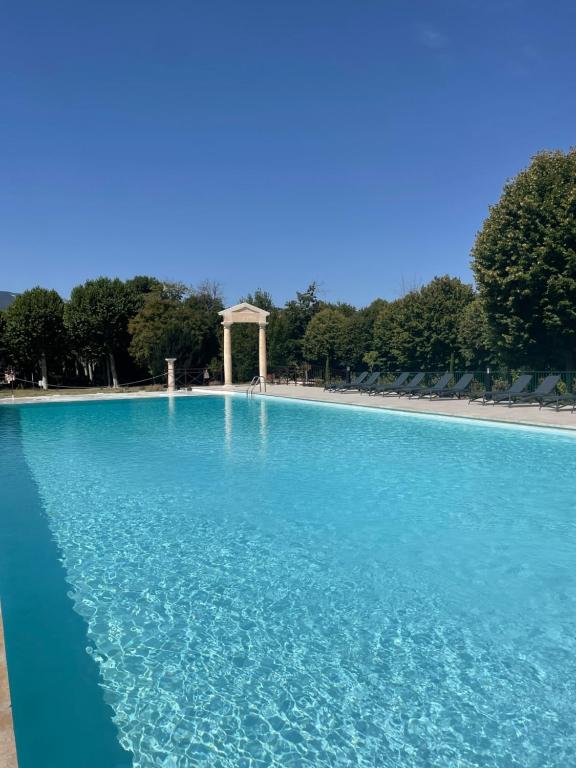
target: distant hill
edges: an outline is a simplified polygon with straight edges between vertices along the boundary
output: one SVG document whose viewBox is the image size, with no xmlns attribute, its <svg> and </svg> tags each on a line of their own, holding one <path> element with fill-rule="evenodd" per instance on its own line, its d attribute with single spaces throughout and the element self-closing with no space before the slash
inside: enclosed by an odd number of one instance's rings
<svg viewBox="0 0 576 768">
<path fill-rule="evenodd" d="M 4 310 L 13 302 L 17 295 L 17 294 L 9 292 L 4 291 L 0 291 L 0 310 Z"/>
</svg>

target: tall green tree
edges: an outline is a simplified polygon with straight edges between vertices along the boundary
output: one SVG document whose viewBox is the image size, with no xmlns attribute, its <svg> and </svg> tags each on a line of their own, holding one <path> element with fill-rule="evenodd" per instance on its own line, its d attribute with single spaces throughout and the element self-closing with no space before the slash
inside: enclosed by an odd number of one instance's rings
<svg viewBox="0 0 576 768">
<path fill-rule="evenodd" d="M 101 277 L 95 280 L 90 280 L 72 290 L 70 300 L 65 307 L 64 320 L 76 352 L 90 361 L 95 361 L 104 358 L 108 365 L 113 387 L 119 387 L 116 361 L 119 354 L 127 353 L 129 342 L 128 323 L 142 305 L 142 298 L 134 289 L 117 278 Z"/>
<path fill-rule="evenodd" d="M 382 364 L 382 362 L 378 353 L 374 350 L 370 350 L 363 354 L 362 360 L 368 366 L 371 373 L 377 365 L 379 368 Z"/>
<path fill-rule="evenodd" d="M 65 331 L 63 319 L 64 303 L 56 291 L 36 287 L 18 295 L 6 311 L 4 336 L 12 359 L 17 363 L 24 365 L 39 365 L 41 374 L 41 387 L 48 389 L 48 361 L 57 358 L 63 353 L 65 345 Z"/>
<path fill-rule="evenodd" d="M 362 328 L 362 363 L 368 366 L 371 372 L 376 368 L 381 368 L 385 361 L 381 359 L 379 352 L 373 349 L 374 329 L 376 321 L 381 313 L 388 307 L 388 302 L 382 299 L 376 299 L 369 305 L 358 310 L 356 315 L 357 321 Z"/>
<path fill-rule="evenodd" d="M 134 317 L 129 320 L 128 329 L 131 336 L 129 351 L 134 360 L 140 365 L 148 370 L 153 376 L 162 374 L 166 366 L 165 357 L 177 356 L 172 349 L 168 350 L 170 329 L 177 320 L 179 302 L 163 297 L 160 292 L 149 295 L 147 300 Z"/>
<path fill-rule="evenodd" d="M 367 335 L 372 339 L 374 334 L 374 328 L 376 321 L 381 313 L 385 310 L 389 302 L 382 299 L 376 299 L 368 305 L 358 310 L 358 314 L 362 319 L 365 326 Z"/>
<path fill-rule="evenodd" d="M 296 298 L 285 303 L 284 312 L 287 326 L 286 337 L 286 347 L 288 358 L 285 365 L 297 365 L 303 362 L 304 357 L 303 346 L 304 337 L 309 323 L 322 307 L 322 303 L 318 296 L 318 286 L 317 282 L 311 282 L 305 291 L 296 293 Z"/>
<path fill-rule="evenodd" d="M 422 356 L 420 344 L 417 337 L 423 332 L 424 324 L 421 305 L 417 291 L 413 291 L 400 298 L 387 304 L 380 312 L 374 324 L 373 349 L 386 367 L 392 369 L 401 367 L 410 370 L 420 369 Z"/>
<path fill-rule="evenodd" d="M 8 352 L 7 347 L 7 342 L 5 333 L 6 329 L 6 315 L 5 311 L 0 310 L 0 368 L 3 368 L 7 363 Z"/>
<path fill-rule="evenodd" d="M 472 250 L 472 266 L 498 351 L 507 363 L 514 365 L 528 365 L 539 368 L 565 366 L 572 369 L 576 366 L 576 148 L 566 153 L 561 151 L 543 152 L 535 156 L 529 166 L 505 186 L 499 202 L 492 207 Z"/>
<path fill-rule="evenodd" d="M 460 350 L 460 358 L 467 369 L 482 370 L 488 366 L 498 365 L 499 361 L 497 356 L 496 349 L 482 300 L 477 295 L 472 302 L 465 307 L 461 315 L 458 330 L 458 342 Z"/>
<path fill-rule="evenodd" d="M 380 314 L 374 326 L 374 349 L 389 367 L 397 368 L 433 370 L 455 366 L 461 362 L 458 333 L 461 315 L 466 307 L 473 301 L 474 295 L 472 287 L 455 278 L 444 276 L 435 278 L 428 284 L 387 305 Z"/>
<path fill-rule="evenodd" d="M 189 291 L 189 296 L 184 300 L 184 304 L 195 318 L 202 330 L 202 337 L 196 360 L 198 366 L 208 366 L 213 365 L 215 360 L 220 359 L 221 341 L 221 318 L 218 313 L 224 308 L 223 298 L 221 286 L 217 282 L 205 281 Z"/>
<path fill-rule="evenodd" d="M 363 361 L 363 356 L 371 348 L 371 334 L 365 321 L 365 317 L 359 312 L 355 310 L 353 314 L 345 314 L 345 321 L 342 328 L 342 333 L 339 345 L 339 352 L 340 362 L 344 365 L 350 366 L 354 368 L 360 365 Z"/>
<path fill-rule="evenodd" d="M 325 307 L 315 314 L 309 323 L 303 341 L 303 351 L 309 361 L 325 363 L 326 377 L 329 378 L 330 366 L 334 364 L 345 365 L 353 365 L 363 356 L 364 348 L 363 326 L 354 315 L 348 315 L 332 307 Z"/>
<path fill-rule="evenodd" d="M 166 369 L 165 357 L 176 357 L 178 367 L 193 368 L 208 366 L 219 354 L 219 311 L 224 308 L 218 284 L 204 283 L 194 289 L 179 292 L 173 284 L 164 284 L 163 290 L 150 292 L 138 313 L 129 321 L 129 331 L 131 335 L 130 352 L 137 363 L 147 368 L 152 375 L 161 375 Z"/>
<path fill-rule="evenodd" d="M 270 316 L 268 320 L 267 341 L 268 362 L 270 369 L 275 370 L 291 366 L 297 363 L 293 356 L 294 342 L 292 338 L 290 324 L 285 312 L 283 308 L 272 308 Z"/>
<path fill-rule="evenodd" d="M 130 353 L 139 364 L 147 368 L 153 376 L 161 375 L 166 369 L 165 358 L 170 357 L 177 357 L 178 365 L 184 367 L 197 367 L 200 363 L 204 328 L 200 315 L 191 307 L 177 301 L 157 295 L 145 304 L 129 323 L 129 330 L 132 335 L 130 346 Z"/>
<path fill-rule="evenodd" d="M 146 275 L 137 275 L 132 278 L 125 281 L 125 286 L 136 294 L 144 297 L 153 293 L 160 293 L 164 292 L 164 284 L 155 277 Z"/>
</svg>

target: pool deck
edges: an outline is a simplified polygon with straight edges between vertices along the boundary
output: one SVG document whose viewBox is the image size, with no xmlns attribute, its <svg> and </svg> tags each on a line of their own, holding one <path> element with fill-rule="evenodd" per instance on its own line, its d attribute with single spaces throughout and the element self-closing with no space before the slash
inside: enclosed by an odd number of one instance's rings
<svg viewBox="0 0 576 768">
<path fill-rule="evenodd" d="M 17 762 L 11 706 L 8 682 L 8 677 L 5 652 L 3 628 L 1 610 L 0 608 L 0 768 L 17 768 Z"/>
<path fill-rule="evenodd" d="M 298 399 L 316 402 L 346 404 L 386 410 L 490 421 L 510 424 L 576 430 L 576 413 L 571 413 L 571 407 L 558 411 L 551 408 L 539 409 L 538 405 L 523 404 L 510 407 L 502 404 L 492 405 L 484 405 L 480 402 L 468 403 L 468 400 L 415 398 L 392 396 L 371 396 L 354 392 L 332 393 L 320 387 L 308 387 L 292 385 L 268 385 L 266 392 L 260 396 Z M 247 386 L 212 386 L 207 390 L 200 387 L 195 389 L 195 393 L 205 393 L 246 392 Z"/>
</svg>

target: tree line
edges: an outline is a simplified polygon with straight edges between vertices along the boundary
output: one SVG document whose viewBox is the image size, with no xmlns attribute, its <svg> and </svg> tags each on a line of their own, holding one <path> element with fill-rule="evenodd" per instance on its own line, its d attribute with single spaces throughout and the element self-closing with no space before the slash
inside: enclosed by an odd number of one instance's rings
<svg viewBox="0 0 576 768">
<path fill-rule="evenodd" d="M 268 292 L 261 289 L 239 299 L 269 310 L 268 354 L 270 370 L 306 366 L 425 370 L 456 369 L 484 369 L 487 365 L 541 369 L 576 368 L 576 150 L 538 153 L 527 168 L 506 184 L 499 202 L 491 208 L 472 249 L 472 267 L 477 287 L 445 274 L 391 302 L 380 298 L 363 308 L 323 300 L 316 282 L 279 307 Z M 137 276 L 127 281 L 102 277 L 75 287 L 66 302 L 55 291 L 37 287 L 20 294 L 8 309 L 0 313 L 0 365 L 15 367 L 25 377 L 55 378 L 69 383 L 112 384 L 164 373 L 166 357 L 176 357 L 178 367 L 219 369 L 221 364 L 221 326 L 218 312 L 225 306 L 219 285 L 207 282 L 195 287 L 160 280 L 152 276 Z M 256 326 L 234 326 L 234 373 L 236 380 L 247 380 L 258 370 Z"/>
</svg>

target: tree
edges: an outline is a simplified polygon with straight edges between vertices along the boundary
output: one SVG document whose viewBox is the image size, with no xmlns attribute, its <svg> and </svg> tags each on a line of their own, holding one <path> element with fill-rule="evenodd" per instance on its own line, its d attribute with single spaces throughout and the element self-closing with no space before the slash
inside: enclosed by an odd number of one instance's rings
<svg viewBox="0 0 576 768">
<path fill-rule="evenodd" d="M 6 331 L 6 315 L 5 311 L 0 310 L 0 368 L 5 367 L 8 352 L 7 348 Z"/>
<path fill-rule="evenodd" d="M 130 344 L 130 353 L 137 362 L 147 368 L 152 375 L 160 375 L 166 368 L 165 357 L 176 357 L 181 367 L 197 367 L 209 365 L 219 352 L 218 332 L 220 319 L 218 313 L 223 307 L 219 285 L 204 283 L 197 288 L 187 290 L 188 297 L 182 301 L 178 296 L 185 295 L 175 289 L 173 284 L 165 285 L 162 291 L 156 291 L 147 296 L 143 306 L 129 322 L 129 331 L 132 337 Z"/>
<path fill-rule="evenodd" d="M 192 308 L 173 299 L 167 299 L 157 295 L 145 304 L 129 323 L 129 330 L 132 335 L 130 346 L 130 353 L 139 364 L 145 366 L 153 376 L 160 375 L 166 370 L 166 357 L 176 357 L 183 367 L 197 367 L 200 358 L 204 327 L 198 313 Z"/>
<path fill-rule="evenodd" d="M 145 296 L 154 293 L 163 292 L 164 285 L 161 281 L 154 277 L 145 275 L 138 275 L 124 282 L 126 287 L 138 295 Z"/>
<path fill-rule="evenodd" d="M 350 318 L 333 308 L 327 307 L 318 312 L 309 323 L 303 341 L 303 350 L 308 360 L 325 363 L 326 378 L 330 377 L 330 367 L 332 363 L 348 363 L 356 353 L 354 349 L 355 341 L 354 329 Z"/>
<path fill-rule="evenodd" d="M 498 365 L 498 359 L 494 351 L 495 347 L 489 327 L 485 309 L 482 300 L 476 296 L 473 301 L 465 307 L 460 318 L 458 330 L 458 342 L 460 350 L 460 356 L 466 368 L 477 370 L 483 369 L 490 365 Z"/>
<path fill-rule="evenodd" d="M 129 349 L 130 354 L 138 364 L 146 368 L 153 376 L 162 374 L 166 366 L 165 357 L 174 355 L 166 351 L 167 338 L 170 327 L 174 322 L 179 304 L 173 300 L 165 298 L 159 292 L 151 295 L 134 317 L 129 320 L 128 328 L 131 338 Z"/>
<path fill-rule="evenodd" d="M 376 299 L 369 305 L 358 310 L 356 314 L 357 320 L 362 327 L 362 347 L 363 353 L 362 358 L 362 362 L 369 366 L 371 373 L 376 366 L 382 367 L 385 361 L 381 359 L 380 354 L 377 350 L 373 349 L 374 329 L 377 318 L 388 307 L 388 302 L 382 299 Z"/>
<path fill-rule="evenodd" d="M 142 297 L 133 289 L 117 278 L 113 279 L 102 277 L 95 280 L 90 280 L 72 290 L 70 300 L 65 306 L 64 320 L 76 352 L 92 362 L 105 357 L 108 364 L 113 386 L 119 387 L 116 362 L 117 354 L 127 351 L 129 343 L 128 323 L 142 305 Z"/>
<path fill-rule="evenodd" d="M 347 317 L 351 317 L 356 315 L 357 311 L 356 307 L 346 302 L 335 302 L 335 303 L 323 301 L 319 303 L 319 309 L 324 309 L 328 308 L 333 309 L 337 311 L 341 314 Z"/>
<path fill-rule="evenodd" d="M 224 307 L 221 285 L 215 282 L 205 281 L 191 290 L 189 296 L 184 300 L 184 304 L 190 311 L 190 319 L 194 316 L 202 331 L 202 337 L 196 360 L 196 366 L 209 366 L 215 358 L 219 358 L 221 345 L 220 339 L 221 333 L 221 318 L 218 314 Z"/>
<path fill-rule="evenodd" d="M 437 277 L 417 291 L 413 291 L 383 308 L 374 326 L 374 348 L 390 367 L 412 369 L 433 370 L 455 366 L 459 361 L 458 330 L 461 316 L 466 306 L 472 302 L 474 295 L 472 287 L 463 283 L 457 278 Z"/>
<path fill-rule="evenodd" d="M 363 317 L 366 327 L 372 337 L 374 325 L 378 317 L 382 313 L 388 305 L 388 301 L 381 299 L 376 299 L 369 305 L 358 310 L 359 315 Z"/>
<path fill-rule="evenodd" d="M 318 296 L 318 286 L 317 282 L 312 282 L 305 291 L 296 293 L 296 299 L 288 301 L 285 305 L 284 312 L 287 324 L 287 338 L 286 347 L 288 355 L 288 359 L 285 364 L 295 365 L 303 362 L 303 341 L 308 325 L 313 317 L 321 310 L 322 304 Z"/>
<path fill-rule="evenodd" d="M 370 372 L 373 372 L 374 367 L 383 365 L 379 357 L 379 352 L 371 350 L 363 354 L 362 360 L 369 368 Z"/>
<path fill-rule="evenodd" d="M 344 314 L 345 320 L 342 326 L 338 352 L 340 361 L 344 365 L 348 365 L 354 368 L 362 363 L 364 353 L 367 352 L 371 344 L 371 335 L 365 321 L 365 317 L 355 310 L 353 314 Z"/>
<path fill-rule="evenodd" d="M 566 153 L 561 151 L 543 152 L 536 155 L 529 166 L 505 186 L 499 202 L 492 207 L 472 250 L 472 265 L 497 350 L 508 364 L 558 368 L 561 363 L 572 370 L 576 364 L 576 148 Z"/>
<path fill-rule="evenodd" d="M 373 347 L 386 366 L 392 369 L 401 367 L 411 370 L 420 368 L 421 353 L 417 337 L 422 333 L 423 323 L 418 293 L 414 291 L 393 302 L 388 303 L 381 311 L 374 324 Z"/>
<path fill-rule="evenodd" d="M 39 364 L 41 373 L 41 387 L 48 389 L 48 359 L 57 357 L 63 352 L 65 333 L 63 320 L 64 304 L 57 291 L 36 287 L 17 296 L 6 311 L 4 336 L 12 358 L 18 364 Z"/>
<path fill-rule="evenodd" d="M 291 330 L 289 321 L 284 310 L 280 308 L 273 308 L 268 319 L 267 342 L 268 362 L 271 369 L 277 369 L 287 367 L 295 364 L 295 360 L 293 356 L 294 341 L 291 336 Z"/>
</svg>

